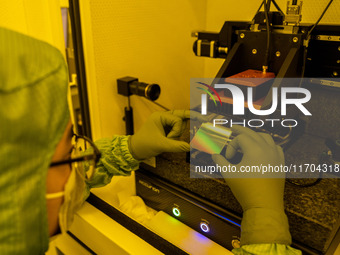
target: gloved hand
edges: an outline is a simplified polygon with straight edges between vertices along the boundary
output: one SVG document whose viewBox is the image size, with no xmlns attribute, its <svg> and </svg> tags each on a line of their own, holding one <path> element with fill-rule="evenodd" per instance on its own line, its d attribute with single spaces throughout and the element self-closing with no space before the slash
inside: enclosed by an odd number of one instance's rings
<svg viewBox="0 0 340 255">
<path fill-rule="evenodd" d="M 234 178 L 240 177 L 240 173 L 227 173 L 222 173 L 233 193 L 243 208 L 243 217 L 241 227 L 241 245 L 249 244 L 270 243 L 291 244 L 291 239 L 287 217 L 284 212 L 284 204 L 283 200 L 285 177 L 285 173 L 276 173 L 272 174 L 266 173 L 242 173 L 244 178 Z M 228 160 L 232 158 L 236 153 L 240 149 L 243 154 L 241 162 L 235 166 L 239 169 L 243 166 L 253 166 L 268 165 L 275 166 L 284 165 L 284 155 L 281 147 L 277 146 L 270 135 L 263 133 L 259 133 L 241 126 L 232 126 L 233 133 L 237 135 L 229 144 L 226 151 L 226 158 L 221 155 L 216 154 L 211 157 L 219 166 L 231 164 Z"/>
<path fill-rule="evenodd" d="M 186 126 L 186 121 L 191 117 L 198 117 L 198 115 L 192 113 L 188 110 L 173 110 L 175 111 L 161 112 L 156 112 L 151 115 L 137 133 L 131 136 L 129 140 L 129 149 L 134 158 L 141 160 L 155 156 L 163 152 L 185 152 L 190 150 L 190 146 L 187 142 L 177 140 L 182 134 Z"/>
</svg>

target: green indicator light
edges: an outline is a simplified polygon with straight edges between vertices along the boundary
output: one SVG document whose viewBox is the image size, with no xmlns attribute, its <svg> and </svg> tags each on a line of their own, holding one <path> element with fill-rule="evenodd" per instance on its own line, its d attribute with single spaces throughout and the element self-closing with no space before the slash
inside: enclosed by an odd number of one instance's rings
<svg viewBox="0 0 340 255">
<path fill-rule="evenodd" d="M 174 207 L 172 211 L 175 216 L 178 217 L 181 215 L 180 210 L 176 207 Z"/>
</svg>

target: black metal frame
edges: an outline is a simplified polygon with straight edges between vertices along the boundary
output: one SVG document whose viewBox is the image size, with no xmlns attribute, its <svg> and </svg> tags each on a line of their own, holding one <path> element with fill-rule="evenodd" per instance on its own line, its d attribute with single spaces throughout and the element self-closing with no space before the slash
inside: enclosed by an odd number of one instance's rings
<svg viewBox="0 0 340 255">
<path fill-rule="evenodd" d="M 82 126 L 82 130 L 78 130 L 79 133 L 92 139 L 91 125 L 90 118 L 87 87 L 85 63 L 82 39 L 82 32 L 80 14 L 79 0 L 69 0 L 69 10 L 72 32 L 72 37 L 74 45 L 75 63 L 77 73 L 79 98 L 82 120 L 83 125 Z"/>
</svg>

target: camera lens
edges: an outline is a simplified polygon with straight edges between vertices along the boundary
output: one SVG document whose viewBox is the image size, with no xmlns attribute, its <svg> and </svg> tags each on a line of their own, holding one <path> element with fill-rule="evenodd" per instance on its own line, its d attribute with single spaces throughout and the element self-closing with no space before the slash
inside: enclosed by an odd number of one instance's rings
<svg viewBox="0 0 340 255">
<path fill-rule="evenodd" d="M 129 85 L 129 89 L 131 94 L 135 94 L 136 95 L 145 97 L 153 101 L 154 101 L 159 98 L 160 92 L 160 86 L 157 84 L 149 84 L 141 82 L 135 81 L 130 84 Z"/>
<path fill-rule="evenodd" d="M 157 100 L 160 94 L 160 86 L 157 84 L 150 84 L 146 87 L 145 92 L 145 96 L 149 99 L 153 101 Z"/>
</svg>

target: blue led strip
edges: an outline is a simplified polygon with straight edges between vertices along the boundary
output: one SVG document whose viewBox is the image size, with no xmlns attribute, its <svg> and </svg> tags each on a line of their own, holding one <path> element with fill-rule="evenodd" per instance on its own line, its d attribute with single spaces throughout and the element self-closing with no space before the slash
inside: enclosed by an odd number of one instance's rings
<svg viewBox="0 0 340 255">
<path fill-rule="evenodd" d="M 233 224 L 239 227 L 241 227 L 241 225 L 223 216 L 216 213 L 212 212 L 214 214 L 219 217 L 220 217 Z"/>
</svg>

